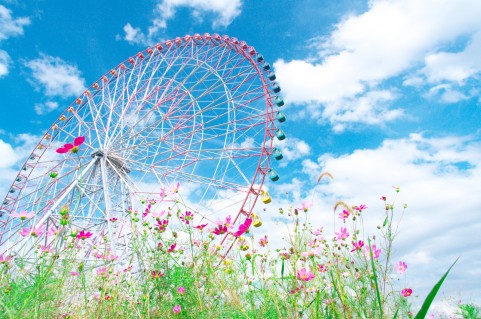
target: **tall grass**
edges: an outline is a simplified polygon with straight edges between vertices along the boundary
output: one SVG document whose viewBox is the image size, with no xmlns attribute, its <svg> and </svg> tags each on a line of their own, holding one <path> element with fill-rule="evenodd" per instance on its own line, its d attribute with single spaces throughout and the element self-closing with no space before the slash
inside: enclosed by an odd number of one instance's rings
<svg viewBox="0 0 481 319">
<path fill-rule="evenodd" d="M 312 228 L 309 219 L 311 208 L 305 204 L 299 208 L 281 208 L 280 212 L 288 219 L 289 235 L 283 247 L 271 247 L 271 234 L 255 237 L 253 227 L 260 224 L 256 221 L 249 232 L 238 237 L 216 233 L 225 226 L 228 234 L 236 231 L 229 218 L 216 224 L 208 223 L 197 214 L 189 215 L 180 195 L 175 194 L 164 214 L 154 214 L 155 207 L 149 206 L 149 201 L 141 201 L 146 213 L 132 210 L 125 215 L 138 234 L 132 241 L 133 256 L 129 263 L 123 264 L 105 248 L 98 248 L 96 263 L 90 263 L 77 259 L 78 253 L 87 239 L 78 238 L 78 230 L 66 226 L 49 247 L 37 247 L 38 259 L 33 266 L 20 258 L 0 257 L 0 318 L 253 318 L 410 318 L 414 316 L 409 300 L 412 291 L 410 287 L 396 288 L 394 282 L 407 271 L 404 261 L 392 261 L 393 243 L 397 232 L 394 205 L 385 199 L 385 216 L 377 229 L 363 229 L 363 215 L 367 209 L 364 205 L 352 206 L 342 202 L 336 203 L 334 213 L 342 226 L 333 234 L 324 234 L 322 227 Z M 435 291 L 417 317 L 423 317 L 435 296 Z M 471 307 L 464 312 L 474 313 Z M 229 255 L 223 255 L 232 246 Z"/>
</svg>

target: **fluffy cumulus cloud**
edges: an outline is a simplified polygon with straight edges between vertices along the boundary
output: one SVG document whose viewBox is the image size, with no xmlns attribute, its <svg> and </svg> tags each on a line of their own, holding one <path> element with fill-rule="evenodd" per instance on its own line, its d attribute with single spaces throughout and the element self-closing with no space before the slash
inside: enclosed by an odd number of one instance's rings
<svg viewBox="0 0 481 319">
<path fill-rule="evenodd" d="M 10 138 L 8 142 L 3 138 L 0 138 L 0 198 L 3 199 L 7 192 L 9 187 L 17 174 L 22 163 L 34 148 L 40 137 L 29 134 L 20 134 Z"/>
<path fill-rule="evenodd" d="M 23 27 L 30 24 L 30 19 L 25 17 L 13 19 L 11 11 L 4 6 L 0 4 L 0 41 L 7 39 L 14 36 L 23 35 Z"/>
<path fill-rule="evenodd" d="M 30 82 L 39 89 L 42 89 L 47 96 L 59 96 L 63 98 L 80 95 L 85 89 L 85 81 L 81 76 L 81 74 L 77 67 L 66 62 L 59 58 L 46 55 L 41 55 L 40 58 L 29 61 L 24 64 L 31 69 L 32 75 Z"/>
<path fill-rule="evenodd" d="M 190 10 L 192 15 L 196 20 L 201 21 L 207 16 L 212 16 L 212 26 L 214 29 L 228 26 L 241 12 L 242 0 L 162 0 L 157 3 L 154 12 L 155 17 L 148 29 L 147 33 L 143 33 L 139 28 L 134 27 L 129 23 L 124 26 L 124 39 L 130 43 L 145 44 L 149 45 L 159 39 L 159 33 L 167 28 L 167 22 L 175 17 L 177 9 L 182 8 L 186 8 Z"/>
<path fill-rule="evenodd" d="M 37 113 L 35 114 L 41 115 L 49 113 L 57 109 L 59 105 L 57 102 L 49 101 L 48 101 L 44 103 L 36 103 L 34 106 L 34 111 Z"/>
<path fill-rule="evenodd" d="M 383 195 L 387 196 L 389 201 L 393 200 L 396 194 L 392 186 L 401 186 L 395 205 L 395 217 L 400 219 L 404 202 L 409 206 L 403 215 L 397 238 L 395 257 L 410 264 L 408 279 L 423 297 L 456 257 L 463 254 L 452 275 L 445 283 L 446 289 L 451 294 L 462 291 L 465 297 L 480 297 L 481 291 L 471 283 L 481 281 L 481 273 L 478 269 L 481 258 L 481 248 L 474 238 L 478 238 L 481 231 L 479 215 L 481 184 L 481 142 L 479 136 L 451 136 L 440 138 L 428 138 L 419 134 L 412 134 L 407 138 L 384 141 L 378 148 L 356 150 L 351 153 L 335 156 L 327 154 L 319 157 L 317 161 L 305 159 L 303 163 L 304 172 L 310 176 L 312 184 L 316 184 L 320 171 L 330 172 L 335 178 L 328 183 L 322 182 L 312 189 L 307 197 L 315 200 L 318 210 L 327 214 L 315 214 L 318 225 L 332 224 L 332 205 L 338 200 L 344 200 L 353 206 L 364 202 L 369 208 L 364 216 L 364 225 L 372 234 L 383 217 L 383 202 L 379 199 Z M 296 189 L 308 187 L 299 184 Z"/>
<path fill-rule="evenodd" d="M 24 31 L 24 27 L 30 23 L 29 18 L 21 17 L 23 18 L 13 18 L 11 11 L 4 6 L 0 4 L 0 42 L 9 38 L 17 36 L 22 35 Z M 8 74 L 11 60 L 7 52 L 3 50 L 0 50 L 0 78 Z"/>
<path fill-rule="evenodd" d="M 397 90 L 385 82 L 399 76 L 407 77 L 405 84 L 426 84 L 447 81 L 459 84 L 481 71 L 481 64 L 478 58 L 481 53 L 481 2 L 466 0 L 455 1 L 445 0 L 374 0 L 369 3 L 369 9 L 361 14 L 345 17 L 328 36 L 316 40 L 314 59 L 289 61 L 279 60 L 274 64 L 278 77 L 282 84 L 286 98 L 290 103 L 309 104 L 311 108 L 311 113 L 335 123 L 364 121 L 365 118 L 350 116 L 358 106 L 360 100 L 372 99 L 371 91 L 380 91 L 379 86 L 385 92 Z M 372 116 L 380 111 L 379 120 L 391 120 L 402 115 L 400 111 L 390 112 L 389 104 L 363 103 L 368 119 L 374 120 Z M 467 38 L 466 45 L 456 52 L 452 52 L 453 44 Z M 446 99 L 457 100 L 453 94 Z"/>
</svg>

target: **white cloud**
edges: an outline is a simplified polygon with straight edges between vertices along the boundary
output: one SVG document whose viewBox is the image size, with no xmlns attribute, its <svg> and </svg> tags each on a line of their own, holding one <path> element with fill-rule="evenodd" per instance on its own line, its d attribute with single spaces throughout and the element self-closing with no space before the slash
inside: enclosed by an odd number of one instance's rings
<svg viewBox="0 0 481 319">
<path fill-rule="evenodd" d="M 23 27 L 30 24 L 30 19 L 25 17 L 14 19 L 11 14 L 11 11 L 4 6 L 0 4 L 0 41 L 7 39 L 14 36 L 23 35 Z"/>
<path fill-rule="evenodd" d="M 47 96 L 59 96 L 64 98 L 72 96 L 79 96 L 85 89 L 85 82 L 76 66 L 69 64 L 58 57 L 54 57 L 42 54 L 40 58 L 29 61 L 24 64 L 31 69 L 33 79 L 30 80 L 33 85 L 39 88 L 43 88 Z"/>
<path fill-rule="evenodd" d="M 280 141 L 276 140 L 273 145 L 277 147 L 282 151 L 283 159 L 279 163 L 280 166 L 286 166 L 289 162 L 294 161 L 307 156 L 310 154 L 311 150 L 310 146 L 304 141 L 300 139 L 293 137 L 289 137 L 284 140 Z"/>
<path fill-rule="evenodd" d="M 354 105 L 359 104 L 356 100 L 365 98 L 372 91 L 386 91 L 378 88 L 382 82 L 421 67 L 424 61 L 427 65 L 424 71 L 431 81 L 445 79 L 461 81 L 479 70 L 478 56 L 481 52 L 477 33 L 481 32 L 481 3 L 468 0 L 453 1 L 447 0 L 429 0 L 425 1 L 409 0 L 374 0 L 369 2 L 369 9 L 362 14 L 349 16 L 340 22 L 329 36 L 318 40 L 318 51 L 319 61 L 295 60 L 290 61 L 278 60 L 274 66 L 287 101 L 292 103 L 309 104 L 312 110 L 322 108 L 322 112 L 316 111 L 322 118 L 341 123 L 360 121 L 365 121 L 362 116 L 344 118 L 346 102 Z M 466 36 L 472 40 L 462 54 L 436 53 L 459 39 Z M 381 107 L 382 111 L 389 115 L 384 120 L 398 118 L 399 113 L 389 114 L 388 105 Z"/>
<path fill-rule="evenodd" d="M 393 140 L 385 140 L 378 148 L 357 150 L 351 153 L 337 156 L 327 154 L 320 157 L 317 162 L 307 159 L 303 161 L 303 171 L 310 175 L 312 183 L 316 182 L 321 171 L 330 172 L 335 178 L 328 183 L 322 183 L 311 189 L 308 198 L 312 198 L 322 212 L 332 212 L 332 204 L 338 200 L 344 200 L 349 204 L 358 204 L 365 203 L 369 208 L 364 215 L 364 225 L 372 235 L 383 216 L 383 203 L 379 198 L 383 195 L 388 196 L 388 201 L 394 199 L 392 186 L 401 186 L 401 191 L 395 205 L 395 217 L 399 219 L 403 203 L 408 203 L 408 208 L 403 217 L 395 245 L 395 260 L 405 260 L 410 266 L 408 270 L 408 280 L 423 298 L 457 256 L 462 256 L 450 277 L 446 280 L 443 290 L 452 292 L 461 290 L 466 295 L 481 296 L 479 286 L 473 285 L 481 280 L 481 272 L 477 272 L 477 261 L 481 260 L 481 249 L 476 239 L 481 231 L 479 215 L 481 184 L 481 143 L 478 137 L 468 136 L 464 137 L 452 136 L 441 138 L 428 138 L 418 134 L 411 134 L 408 138 Z M 316 214 L 314 225 L 332 225 L 332 215 Z M 299 189 L 308 185 L 298 185 Z"/>
<path fill-rule="evenodd" d="M 13 137 L 12 143 L 9 143 L 0 138 L 0 199 L 3 200 L 3 196 L 5 196 L 10 186 L 18 172 L 21 164 L 35 147 L 40 137 L 29 134 L 20 134 Z"/>
<path fill-rule="evenodd" d="M 157 3 L 154 12 L 155 16 L 145 35 L 139 28 L 135 28 L 129 23 L 124 26 L 124 30 L 125 34 L 124 39 L 130 43 L 134 43 L 148 45 L 158 41 L 159 33 L 167 28 L 167 22 L 175 17 L 178 8 L 188 8 L 191 12 L 192 16 L 197 20 L 202 21 L 203 17 L 209 15 L 213 15 L 212 26 L 214 29 L 228 26 L 241 12 L 242 0 L 162 0 Z"/>
<path fill-rule="evenodd" d="M 8 68 L 10 63 L 10 58 L 7 52 L 3 50 L 0 50 L 0 78 L 8 74 L 9 70 Z"/>
<path fill-rule="evenodd" d="M 58 108 L 59 104 L 56 102 L 50 101 L 48 101 L 44 103 L 37 103 L 34 105 L 34 109 L 36 113 L 36 114 L 41 115 L 51 112 Z"/>
<path fill-rule="evenodd" d="M 27 18 L 20 18 L 14 19 L 11 14 L 11 11 L 4 6 L 0 4 L 0 42 L 7 39 L 11 37 L 22 35 L 24 26 L 30 24 L 30 20 Z M 9 55 L 5 50 L 0 50 L 0 78 L 6 76 L 9 72 L 9 67 L 11 60 Z"/>
<path fill-rule="evenodd" d="M 463 51 L 455 52 L 438 52 L 427 55 L 425 59 L 425 66 L 422 71 L 430 82 L 440 82 L 444 81 L 455 82 L 461 85 L 468 78 L 481 71 L 481 62 L 479 58 L 481 54 L 481 30 L 474 34 L 466 46 Z"/>
</svg>

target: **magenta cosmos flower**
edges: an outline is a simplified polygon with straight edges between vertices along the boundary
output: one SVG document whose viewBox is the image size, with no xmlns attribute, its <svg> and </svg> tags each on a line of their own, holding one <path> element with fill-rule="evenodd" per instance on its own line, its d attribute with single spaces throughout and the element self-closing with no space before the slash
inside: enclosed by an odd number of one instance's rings
<svg viewBox="0 0 481 319">
<path fill-rule="evenodd" d="M 227 231 L 227 227 L 224 225 L 219 225 L 211 232 L 216 235 L 221 235 L 226 233 Z"/>
<path fill-rule="evenodd" d="M 402 290 L 401 293 L 404 297 L 408 297 L 412 295 L 412 291 L 413 292 L 411 288 L 406 288 Z"/>
<path fill-rule="evenodd" d="M 311 271 L 306 269 L 307 268 L 301 268 L 303 269 L 298 270 L 296 274 L 298 279 L 302 280 L 307 282 L 315 278 L 315 276 Z"/>
<path fill-rule="evenodd" d="M 353 252 L 359 250 L 364 246 L 364 242 L 361 240 L 360 240 L 356 243 L 357 242 L 353 242 L 353 249 L 350 251 Z"/>
<path fill-rule="evenodd" d="M 9 214 L 10 217 L 19 218 L 23 221 L 23 220 L 28 219 L 30 219 L 34 217 L 35 216 L 35 212 L 31 211 L 32 212 L 27 213 L 27 211 L 22 211 L 20 212 Z"/>
<path fill-rule="evenodd" d="M 64 145 L 64 146 L 57 149 L 56 152 L 62 154 L 66 153 L 70 151 L 72 153 L 78 153 L 78 147 L 84 143 L 85 139 L 85 137 L 83 136 L 81 136 L 74 139 L 74 143 L 72 144 L 69 143 Z"/>
<path fill-rule="evenodd" d="M 89 232 L 86 232 L 83 230 L 79 232 L 76 237 L 78 239 L 84 240 L 90 238 L 93 234 Z"/>
<path fill-rule="evenodd" d="M 180 218 L 181 221 L 188 225 L 189 223 L 190 225 L 190 221 L 192 221 L 194 217 L 194 214 L 192 212 L 188 211 L 186 211 L 186 213 L 181 215 Z"/>
<path fill-rule="evenodd" d="M 185 288 L 181 286 L 181 288 L 180 286 L 177 290 L 179 294 L 184 294 L 186 290 Z"/>
<path fill-rule="evenodd" d="M 240 225 L 238 231 L 236 231 L 233 235 L 237 237 L 239 237 L 248 231 L 248 230 L 252 223 L 252 219 L 251 218 L 247 218 L 244 222 L 244 223 Z"/>
<path fill-rule="evenodd" d="M 179 314 L 181 311 L 181 307 L 180 305 L 176 305 L 175 307 L 174 305 L 173 311 L 175 314 Z"/>
</svg>

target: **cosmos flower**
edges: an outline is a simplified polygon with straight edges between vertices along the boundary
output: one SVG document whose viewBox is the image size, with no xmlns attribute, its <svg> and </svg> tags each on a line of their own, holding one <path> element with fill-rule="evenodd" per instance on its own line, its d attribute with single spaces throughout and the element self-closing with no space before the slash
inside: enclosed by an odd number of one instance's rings
<svg viewBox="0 0 481 319">
<path fill-rule="evenodd" d="M 248 230 L 252 223 L 252 219 L 251 218 L 247 218 L 244 222 L 244 223 L 240 225 L 238 231 L 237 231 L 234 233 L 233 234 L 234 236 L 239 237 L 248 231 Z"/>
<path fill-rule="evenodd" d="M 264 237 L 259 240 L 259 243 L 261 247 L 265 247 L 268 243 L 268 239 L 266 234 Z"/>
<path fill-rule="evenodd" d="M 221 235 L 226 233 L 227 231 L 227 227 L 224 225 L 219 225 L 213 230 L 213 234 L 217 235 Z"/>
<path fill-rule="evenodd" d="M 376 245 L 372 245 L 372 251 L 374 259 L 378 259 L 380 255 L 381 251 L 381 249 L 377 249 Z M 370 251 L 368 246 L 364 246 L 364 254 L 366 258 L 366 260 L 370 260 Z"/>
<path fill-rule="evenodd" d="M 180 305 L 176 305 L 175 307 L 174 305 L 173 311 L 175 314 L 179 314 L 181 311 L 181 307 Z"/>
<path fill-rule="evenodd" d="M 350 251 L 353 252 L 359 250 L 364 246 L 364 242 L 361 240 L 360 240 L 356 243 L 357 242 L 353 242 L 353 249 Z"/>
<path fill-rule="evenodd" d="M 42 225 L 37 228 L 36 228 L 33 226 L 29 228 L 24 228 L 20 231 L 20 235 L 24 237 L 28 236 L 37 237 L 42 235 L 45 231 L 45 227 L 46 226 Z"/>
<path fill-rule="evenodd" d="M 407 268 L 407 264 L 405 262 L 401 261 L 399 261 L 396 265 L 396 271 L 400 274 L 406 273 L 405 272 Z"/>
<path fill-rule="evenodd" d="M 301 210 L 305 212 L 308 212 L 308 209 L 313 206 L 313 202 L 312 201 L 310 202 L 302 202 L 302 206 L 296 209 Z"/>
<path fill-rule="evenodd" d="M 307 268 L 303 268 L 299 270 L 298 270 L 296 274 L 297 278 L 303 281 L 305 281 L 307 282 L 315 278 L 315 276 L 311 271 L 306 269 Z"/>
<path fill-rule="evenodd" d="M 349 211 L 348 210 L 344 210 L 340 213 L 339 214 L 339 218 L 344 220 L 348 218 L 350 215 Z"/>
<path fill-rule="evenodd" d="M 340 242 L 341 242 L 349 237 L 350 234 L 349 233 L 345 227 L 342 227 L 341 226 L 339 234 L 338 232 L 334 233 L 337 235 L 337 241 Z"/>
<path fill-rule="evenodd" d="M 7 264 L 12 258 L 12 256 L 5 256 L 4 258 L 4 255 L 0 255 L 0 265 L 3 264 Z"/>
<path fill-rule="evenodd" d="M 194 214 L 192 212 L 188 211 L 186 211 L 186 213 L 181 215 L 180 218 L 181 221 L 188 225 L 189 223 L 190 225 L 190 221 L 192 221 L 194 217 Z"/>
<path fill-rule="evenodd" d="M 202 231 L 208 224 L 200 224 L 200 225 L 193 227 Z"/>
<path fill-rule="evenodd" d="M 82 230 L 76 235 L 77 240 L 78 239 L 84 240 L 90 238 L 93 234 L 89 232 L 84 232 L 86 231 Z"/>
<path fill-rule="evenodd" d="M 72 144 L 69 143 L 64 145 L 64 146 L 57 149 L 56 152 L 60 154 L 62 154 L 66 153 L 70 151 L 70 152 L 75 154 L 78 153 L 78 147 L 84 143 L 85 139 L 85 137 L 83 136 L 81 136 L 74 139 L 74 143 Z"/>
<path fill-rule="evenodd" d="M 20 212 L 9 214 L 10 217 L 19 218 L 23 221 L 23 220 L 28 219 L 30 219 L 34 217 L 36 212 L 32 211 L 28 213 L 26 212 L 28 211 L 22 211 Z"/>
<path fill-rule="evenodd" d="M 413 292 L 411 288 L 406 288 L 402 290 L 401 293 L 404 297 L 408 297 L 412 295 L 412 291 Z"/>
</svg>

